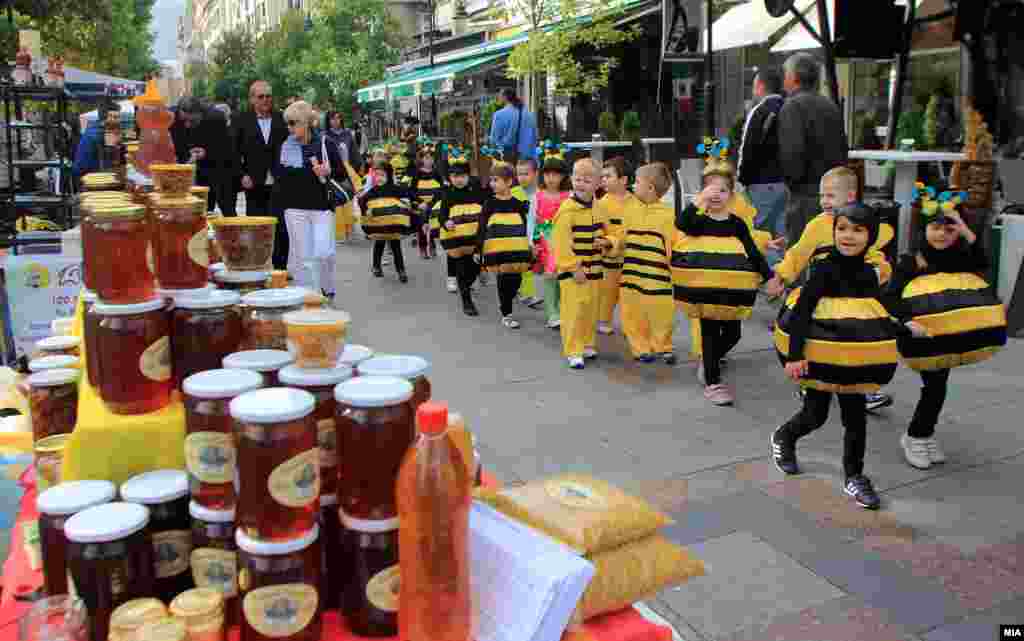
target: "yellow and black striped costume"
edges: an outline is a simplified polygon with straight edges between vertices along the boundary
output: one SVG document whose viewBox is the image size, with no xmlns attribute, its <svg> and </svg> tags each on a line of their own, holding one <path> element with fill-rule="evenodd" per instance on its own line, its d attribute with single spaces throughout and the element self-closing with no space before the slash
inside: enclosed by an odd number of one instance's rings
<svg viewBox="0 0 1024 641">
<path fill-rule="evenodd" d="M 562 203 L 558 212 L 556 225 L 567 225 L 571 231 L 570 254 L 577 259 L 577 267 L 584 270 L 589 281 L 600 281 L 603 276 L 603 257 L 595 242 L 596 238 L 604 236 L 602 224 L 592 205 L 583 205 L 573 197 Z M 573 271 L 559 269 L 558 280 L 573 279 Z M 556 251 L 561 255 L 562 251 L 557 246 L 562 239 L 556 238 Z"/>
<path fill-rule="evenodd" d="M 512 198 L 505 200 L 493 197 L 487 200 L 483 209 L 479 235 L 482 258 L 482 267 L 485 271 L 497 273 L 523 273 L 531 267 L 532 255 L 529 240 L 527 236 L 527 223 L 528 203 Z"/>
<path fill-rule="evenodd" d="M 621 288 L 652 296 L 673 296 L 673 284 L 670 266 L 671 243 L 674 232 L 670 211 L 664 205 L 662 215 L 645 215 L 647 207 L 641 205 L 637 213 L 624 233 Z"/>
<path fill-rule="evenodd" d="M 484 195 L 478 190 L 468 188 L 462 189 L 450 187 L 439 202 L 440 241 L 443 249 L 454 259 L 474 254 L 476 247 L 481 213 L 483 208 Z M 449 231 L 444 224 L 449 221 L 455 224 L 455 229 Z"/>
<path fill-rule="evenodd" d="M 437 206 L 444 191 L 443 179 L 438 174 L 422 174 L 416 173 L 408 178 L 408 187 L 413 195 L 413 207 L 418 213 L 423 204 L 427 204 L 429 221 L 431 229 L 435 231 L 439 229 L 437 218 Z M 427 220 L 422 220 L 424 224 Z"/>
<path fill-rule="evenodd" d="M 413 233 L 412 212 L 408 199 L 408 192 L 403 188 L 390 184 L 385 184 L 372 189 L 359 200 L 362 212 L 361 225 L 368 238 L 372 240 L 394 240 Z"/>
<path fill-rule="evenodd" d="M 600 217 L 592 203 L 581 201 L 575 194 L 561 204 L 554 218 L 552 238 L 556 257 L 557 280 L 559 285 L 561 333 L 563 342 L 563 354 L 568 357 L 580 357 L 587 348 L 595 349 L 600 292 L 599 287 L 603 278 L 603 257 L 596 240 L 604 235 Z M 573 276 L 580 270 L 585 275 L 584 283 L 578 283 Z"/>
</svg>

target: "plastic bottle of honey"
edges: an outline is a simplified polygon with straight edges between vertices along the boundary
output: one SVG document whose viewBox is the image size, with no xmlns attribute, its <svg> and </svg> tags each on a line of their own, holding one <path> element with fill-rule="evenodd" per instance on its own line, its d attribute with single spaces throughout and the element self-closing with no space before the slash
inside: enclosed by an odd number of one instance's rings
<svg viewBox="0 0 1024 641">
<path fill-rule="evenodd" d="M 472 627 L 468 559 L 468 522 L 471 497 L 471 479 L 461 454 L 447 434 L 448 410 L 446 403 L 424 402 L 416 412 L 418 437 L 402 464 L 397 483 L 397 498 L 399 517 L 399 563 L 401 576 L 398 613 L 399 638 L 405 641 L 469 641 Z"/>
</svg>

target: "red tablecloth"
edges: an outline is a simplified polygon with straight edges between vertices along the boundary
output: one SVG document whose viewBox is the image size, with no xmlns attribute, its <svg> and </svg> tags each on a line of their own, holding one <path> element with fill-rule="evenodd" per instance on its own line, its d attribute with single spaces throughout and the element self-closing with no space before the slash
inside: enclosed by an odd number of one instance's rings
<svg viewBox="0 0 1024 641">
<path fill-rule="evenodd" d="M 32 604 L 14 599 L 16 594 L 31 593 L 43 584 L 42 570 L 33 571 L 24 549 L 22 538 L 22 523 L 37 520 L 34 468 L 30 466 L 20 480 L 25 490 L 16 522 L 12 532 L 9 556 L 4 564 L 2 582 L 3 591 L 0 600 L 0 641 L 17 641 L 17 621 Z M 562 641 L 672 641 L 672 632 L 670 628 L 649 622 L 633 609 L 629 609 L 594 619 L 577 632 L 567 634 Z M 325 616 L 323 641 L 355 641 L 362 638 L 352 634 L 336 612 L 327 612 Z M 236 629 L 229 637 L 230 641 L 237 641 L 238 635 Z"/>
</svg>

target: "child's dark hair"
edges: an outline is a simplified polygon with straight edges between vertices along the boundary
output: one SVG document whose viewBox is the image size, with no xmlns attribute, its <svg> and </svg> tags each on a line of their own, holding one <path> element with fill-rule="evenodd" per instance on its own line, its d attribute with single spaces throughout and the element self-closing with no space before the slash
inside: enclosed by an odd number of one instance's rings
<svg viewBox="0 0 1024 641">
<path fill-rule="evenodd" d="M 616 172 L 616 177 L 620 178 L 625 177 L 628 179 L 631 178 L 632 170 L 627 160 L 620 156 L 619 156 L 606 160 L 603 165 L 603 168 L 612 169 Z"/>
<path fill-rule="evenodd" d="M 514 167 L 509 163 L 502 161 L 498 161 L 493 164 L 490 171 L 491 177 L 495 177 L 510 181 L 514 181 L 516 177 L 516 173 Z"/>
</svg>

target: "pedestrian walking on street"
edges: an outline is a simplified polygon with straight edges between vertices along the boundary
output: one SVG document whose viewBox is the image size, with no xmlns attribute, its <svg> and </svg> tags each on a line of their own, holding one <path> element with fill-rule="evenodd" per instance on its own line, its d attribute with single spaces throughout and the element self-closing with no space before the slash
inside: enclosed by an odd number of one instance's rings
<svg viewBox="0 0 1024 641">
<path fill-rule="evenodd" d="M 480 217 L 477 245 L 477 257 L 483 270 L 496 274 L 497 286 L 502 324 L 508 329 L 518 329 L 520 324 L 512 315 L 514 301 L 522 283 L 522 273 L 528 270 L 533 261 L 533 253 L 528 234 L 527 216 L 529 207 L 527 203 L 513 197 L 511 191 L 516 182 L 515 166 L 505 162 L 496 162 L 491 169 L 491 188 L 494 194 L 485 201 Z"/>
<path fill-rule="evenodd" d="M 489 194 L 471 180 L 468 155 L 464 151 L 451 149 L 448 158 L 449 184 L 442 197 L 438 215 L 441 228 L 440 241 L 447 254 L 450 267 L 454 271 L 456 289 L 460 295 L 463 312 L 468 316 L 479 316 L 478 311 L 472 298 L 472 287 L 481 269 L 474 258 L 479 232 L 480 218 Z"/>
<path fill-rule="evenodd" d="M 221 111 L 205 105 L 196 97 L 185 97 L 179 103 L 175 119 L 170 131 L 178 162 L 184 164 L 193 163 L 196 168 L 196 185 L 210 187 L 208 198 L 208 211 L 212 211 L 219 205 L 223 216 L 234 216 L 236 212 L 235 203 L 226 197 L 225 183 L 231 178 L 233 164 L 227 121 Z"/>
<path fill-rule="evenodd" d="M 505 89 L 499 98 L 504 104 L 503 108 L 497 111 L 493 116 L 489 138 L 490 144 L 503 151 L 503 160 L 515 167 L 519 159 L 533 157 L 537 141 L 537 130 L 535 116 L 524 105 L 513 89 Z"/>
<path fill-rule="evenodd" d="M 375 278 L 383 277 L 382 264 L 385 248 L 390 247 L 399 280 L 403 284 L 408 282 L 401 245 L 401 238 L 413 232 L 413 215 L 411 201 L 411 196 L 405 187 L 395 184 L 392 163 L 378 159 L 373 166 L 370 174 L 373 186 L 358 199 L 361 213 L 361 225 L 368 238 L 373 241 L 371 272 Z"/>
</svg>

